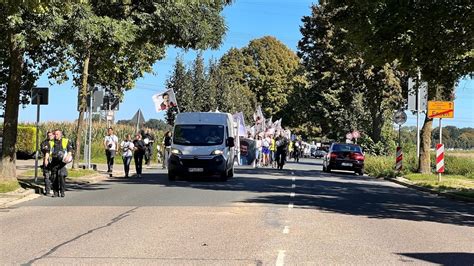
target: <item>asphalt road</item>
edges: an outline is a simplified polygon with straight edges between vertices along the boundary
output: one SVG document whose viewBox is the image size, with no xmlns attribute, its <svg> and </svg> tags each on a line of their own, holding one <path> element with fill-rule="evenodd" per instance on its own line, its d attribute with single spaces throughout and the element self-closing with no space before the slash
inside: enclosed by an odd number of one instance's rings
<svg viewBox="0 0 474 266">
<path fill-rule="evenodd" d="M 272 169 L 237 169 L 235 178 L 225 182 L 210 180 L 198 180 L 190 178 L 173 182 L 168 181 L 163 170 L 147 169 L 141 179 L 114 179 L 80 188 L 69 188 L 64 199 L 43 197 L 5 209 L 0 209 L 0 264 L 73 264 L 244 265 L 346 264 L 421 264 L 474 265 L 474 205 L 432 196 L 385 181 L 346 173 L 322 173 L 321 160 L 307 159 L 298 164 L 289 163 L 283 171 Z"/>
</svg>

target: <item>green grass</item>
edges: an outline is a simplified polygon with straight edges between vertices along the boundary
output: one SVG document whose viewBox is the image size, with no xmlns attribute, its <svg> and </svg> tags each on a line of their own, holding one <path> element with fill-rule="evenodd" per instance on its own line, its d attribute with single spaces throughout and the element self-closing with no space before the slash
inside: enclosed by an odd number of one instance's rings
<svg viewBox="0 0 474 266">
<path fill-rule="evenodd" d="M 405 178 L 417 185 L 428 188 L 437 190 L 441 192 L 452 192 L 468 197 L 474 197 L 474 178 L 468 177 L 461 175 L 441 175 L 441 182 L 438 182 L 438 176 L 435 174 L 424 174 L 414 173 L 405 175 Z"/>
<path fill-rule="evenodd" d="M 20 188 L 20 186 L 17 180 L 10 180 L 8 181 L 0 181 L 0 193 L 4 193 L 14 191 L 19 188 Z"/>
<path fill-rule="evenodd" d="M 68 169 L 68 178 L 73 178 L 71 179 L 78 178 L 79 178 L 92 175 L 97 174 L 97 172 L 93 170 L 87 169 Z M 34 170 L 29 170 L 21 174 L 24 177 L 29 177 L 34 176 Z M 40 173 L 39 171 L 39 175 L 42 175 L 41 171 Z"/>
</svg>

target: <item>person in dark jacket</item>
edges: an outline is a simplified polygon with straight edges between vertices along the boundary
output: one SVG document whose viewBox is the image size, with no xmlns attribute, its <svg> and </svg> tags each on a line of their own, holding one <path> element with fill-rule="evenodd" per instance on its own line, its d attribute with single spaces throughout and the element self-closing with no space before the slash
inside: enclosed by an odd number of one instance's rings
<svg viewBox="0 0 474 266">
<path fill-rule="evenodd" d="M 283 136 L 283 134 L 278 137 L 277 137 L 276 141 L 277 149 L 276 154 L 277 168 L 279 169 L 283 169 L 285 162 L 288 150 L 288 146 L 289 142 L 287 138 Z"/>
<path fill-rule="evenodd" d="M 145 154 L 146 146 L 144 142 L 140 133 L 137 133 L 134 142 L 133 140 L 134 150 L 134 159 L 137 177 L 141 177 L 142 172 L 143 158 Z"/>
<path fill-rule="evenodd" d="M 71 142 L 66 138 L 62 136 L 62 132 L 59 130 L 54 130 L 54 139 L 50 143 L 50 153 L 51 161 L 50 165 L 53 193 L 54 191 L 53 197 L 58 197 L 59 195 L 64 198 L 65 194 L 65 179 L 68 175 L 66 165 L 72 161 L 72 156 L 73 148 Z"/>
<path fill-rule="evenodd" d="M 51 195 L 50 194 L 51 188 L 51 171 L 49 167 L 50 159 L 49 155 L 50 149 L 50 142 L 54 140 L 54 133 L 48 130 L 47 134 L 47 138 L 40 144 L 42 155 L 43 153 L 43 160 L 42 169 L 44 180 L 45 186 L 45 190 L 44 194 L 47 196 Z"/>
<path fill-rule="evenodd" d="M 163 152 L 163 169 L 166 169 L 168 165 L 168 161 L 171 154 L 172 137 L 172 133 L 169 131 L 165 133 L 165 136 L 162 143 L 164 147 Z"/>
</svg>

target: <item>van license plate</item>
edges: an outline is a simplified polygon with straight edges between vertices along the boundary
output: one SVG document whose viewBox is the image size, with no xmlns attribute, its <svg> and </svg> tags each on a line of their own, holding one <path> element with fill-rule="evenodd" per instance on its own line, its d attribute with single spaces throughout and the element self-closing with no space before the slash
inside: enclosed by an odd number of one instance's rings
<svg viewBox="0 0 474 266">
<path fill-rule="evenodd" d="M 351 167 L 352 167 L 352 163 L 341 163 L 342 166 Z"/>
<path fill-rule="evenodd" d="M 202 168 L 189 168 L 188 171 L 191 172 L 202 172 L 205 170 Z"/>
</svg>

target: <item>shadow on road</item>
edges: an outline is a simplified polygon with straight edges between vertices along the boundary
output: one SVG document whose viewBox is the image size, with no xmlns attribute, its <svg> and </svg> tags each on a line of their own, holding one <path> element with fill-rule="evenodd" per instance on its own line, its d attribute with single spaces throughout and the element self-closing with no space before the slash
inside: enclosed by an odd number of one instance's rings
<svg viewBox="0 0 474 266">
<path fill-rule="evenodd" d="M 350 215 L 357 215 L 381 219 L 399 219 L 415 221 L 427 221 L 468 226 L 474 226 L 474 205 L 469 203 L 462 203 L 425 194 L 408 188 L 391 185 L 388 181 L 379 180 L 366 176 L 360 177 L 352 174 L 336 173 L 327 174 L 317 170 L 285 170 L 281 171 L 269 168 L 260 168 L 258 169 L 240 169 L 236 171 L 238 178 L 231 179 L 227 182 L 219 182 L 214 179 L 208 179 L 196 181 L 196 179 L 188 179 L 172 182 L 168 181 L 166 174 L 145 174 L 139 179 L 113 180 L 107 182 L 120 182 L 118 183 L 161 185 L 167 187 L 178 187 L 204 190 L 227 191 L 238 191 L 253 192 L 257 195 L 239 202 L 284 205 L 288 205 L 290 201 L 294 203 L 294 208 L 307 208 Z M 297 178 L 295 191 L 296 197 L 290 198 L 291 179 L 287 177 L 293 175 L 305 178 Z"/>
<path fill-rule="evenodd" d="M 470 266 L 474 264 L 474 253 L 460 253 L 452 252 L 450 253 L 397 253 L 400 255 L 421 260 L 432 263 L 442 265 L 455 265 L 457 266 L 468 265 Z"/>
</svg>

